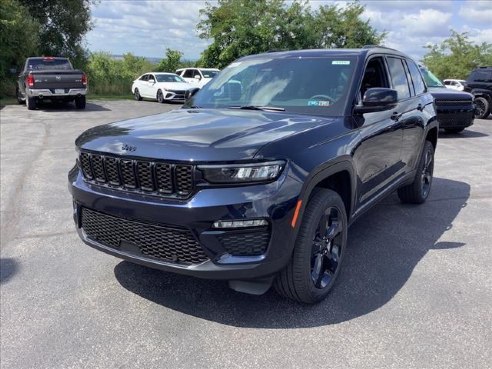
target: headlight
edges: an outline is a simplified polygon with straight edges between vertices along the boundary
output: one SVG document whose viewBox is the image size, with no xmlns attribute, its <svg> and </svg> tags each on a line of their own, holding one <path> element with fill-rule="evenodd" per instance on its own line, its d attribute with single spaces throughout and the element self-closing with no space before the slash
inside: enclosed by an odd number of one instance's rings
<svg viewBox="0 0 492 369">
<path fill-rule="evenodd" d="M 270 162 L 248 164 L 220 165 L 209 165 L 197 166 L 202 172 L 205 179 L 206 180 L 211 183 L 243 183 L 267 181 L 275 180 L 281 173 L 285 165 L 285 161 L 276 161 Z"/>
</svg>

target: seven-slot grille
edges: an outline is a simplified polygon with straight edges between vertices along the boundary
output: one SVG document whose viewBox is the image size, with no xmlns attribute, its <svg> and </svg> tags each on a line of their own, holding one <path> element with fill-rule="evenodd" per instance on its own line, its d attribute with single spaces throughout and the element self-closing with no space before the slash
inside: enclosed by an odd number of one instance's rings
<svg viewBox="0 0 492 369">
<path fill-rule="evenodd" d="M 209 260 L 203 250 L 190 231 L 186 229 L 129 220 L 97 212 L 86 208 L 82 208 L 81 224 L 84 231 L 88 238 L 105 246 L 139 255 L 176 263 L 187 264 L 198 264 L 203 262 Z"/>
<path fill-rule="evenodd" d="M 182 198 L 188 197 L 193 192 L 193 166 L 140 160 L 121 159 L 109 156 L 82 152 L 79 159 L 81 168 L 85 179 L 89 181 L 101 184 L 105 184 L 122 189 L 133 191 L 141 191 L 152 194 L 166 196 L 174 196 Z"/>
</svg>

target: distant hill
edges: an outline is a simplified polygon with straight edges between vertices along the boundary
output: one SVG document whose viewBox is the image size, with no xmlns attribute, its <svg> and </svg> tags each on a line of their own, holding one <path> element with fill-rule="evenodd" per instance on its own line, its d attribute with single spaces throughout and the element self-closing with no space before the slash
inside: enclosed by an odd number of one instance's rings
<svg viewBox="0 0 492 369">
<path fill-rule="evenodd" d="M 153 64 L 159 64 L 162 59 L 163 58 L 153 57 L 144 57 L 147 61 Z M 115 60 L 121 60 L 123 59 L 123 55 L 114 55 L 114 54 L 110 56 Z"/>
</svg>

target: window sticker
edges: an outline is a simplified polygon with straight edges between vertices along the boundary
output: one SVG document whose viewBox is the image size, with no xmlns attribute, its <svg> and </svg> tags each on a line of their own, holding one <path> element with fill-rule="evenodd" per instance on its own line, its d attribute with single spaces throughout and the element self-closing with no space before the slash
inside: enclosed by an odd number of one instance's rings
<svg viewBox="0 0 492 369">
<path fill-rule="evenodd" d="M 308 106 L 321 107 L 327 107 L 331 104 L 330 103 L 329 101 L 317 100 L 308 100 Z"/>
<path fill-rule="evenodd" d="M 333 60 L 332 63 L 332 65 L 350 65 L 350 61 L 346 60 Z"/>
</svg>

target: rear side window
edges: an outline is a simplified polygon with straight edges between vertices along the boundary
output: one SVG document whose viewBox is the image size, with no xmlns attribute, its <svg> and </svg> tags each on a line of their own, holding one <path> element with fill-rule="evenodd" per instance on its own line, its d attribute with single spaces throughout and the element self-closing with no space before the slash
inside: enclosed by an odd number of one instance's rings
<svg viewBox="0 0 492 369">
<path fill-rule="evenodd" d="M 411 77 L 415 91 L 415 94 L 418 95 L 425 92 L 426 88 L 420 72 L 417 67 L 413 61 L 407 60 L 407 66 L 408 66 Z"/>
<path fill-rule="evenodd" d="M 149 77 L 149 75 L 147 74 L 145 75 L 143 75 L 140 79 L 140 80 L 145 81 L 147 81 Z"/>
<path fill-rule="evenodd" d="M 403 61 L 401 59 L 392 57 L 388 57 L 387 59 L 392 81 L 393 87 L 398 93 L 398 100 L 409 98 L 410 96 L 410 91 L 405 70 L 403 65 Z"/>
</svg>

